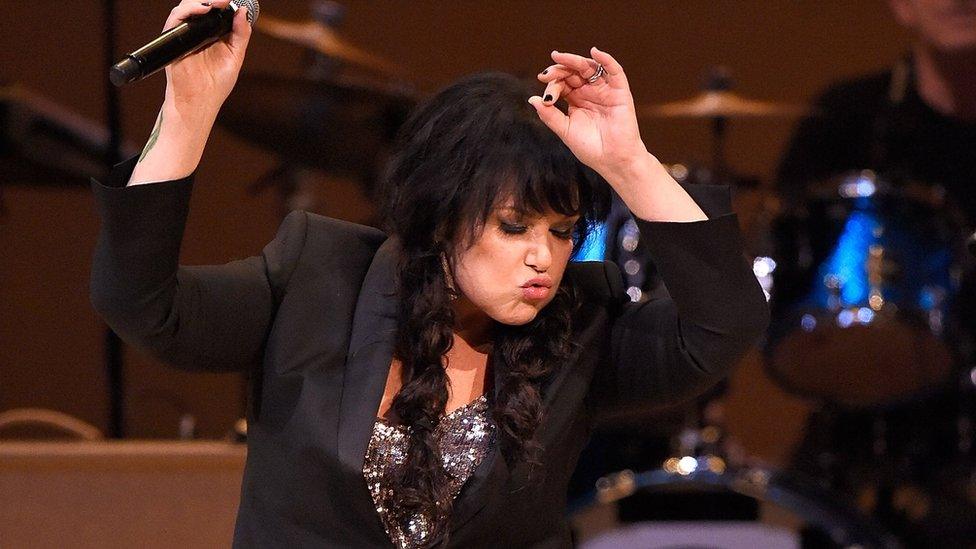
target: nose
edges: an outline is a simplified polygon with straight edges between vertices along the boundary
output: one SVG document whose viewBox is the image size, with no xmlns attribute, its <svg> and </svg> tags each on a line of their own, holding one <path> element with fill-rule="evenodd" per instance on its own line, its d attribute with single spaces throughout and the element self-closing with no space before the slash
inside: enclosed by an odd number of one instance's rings
<svg viewBox="0 0 976 549">
<path fill-rule="evenodd" d="M 525 261 L 526 265 L 531 267 L 538 272 L 546 272 L 552 264 L 552 252 L 550 246 L 549 239 L 544 237 L 539 241 L 533 242 L 527 251 Z"/>
</svg>

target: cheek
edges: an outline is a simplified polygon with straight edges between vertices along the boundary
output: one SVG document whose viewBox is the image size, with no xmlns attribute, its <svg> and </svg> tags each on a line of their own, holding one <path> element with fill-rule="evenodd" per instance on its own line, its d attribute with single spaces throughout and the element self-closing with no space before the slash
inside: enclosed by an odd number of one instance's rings
<svg viewBox="0 0 976 549">
<path fill-rule="evenodd" d="M 511 290 L 514 265 L 509 254 L 501 253 L 505 250 L 484 246 L 478 246 L 468 250 L 460 256 L 456 264 L 455 277 L 458 288 L 463 293 L 474 303 L 483 308 L 507 293 L 512 294 Z"/>
<path fill-rule="evenodd" d="M 455 283 L 467 299 L 493 319 L 503 324 L 516 325 L 527 323 L 534 319 L 540 310 L 551 301 L 554 294 L 545 302 L 530 303 L 523 300 L 519 284 L 531 274 L 525 264 L 525 250 L 518 246 L 488 238 L 460 254 L 456 262 Z M 552 263 L 548 271 L 557 285 L 561 280 L 572 251 L 572 242 L 560 240 L 551 247 Z"/>
</svg>

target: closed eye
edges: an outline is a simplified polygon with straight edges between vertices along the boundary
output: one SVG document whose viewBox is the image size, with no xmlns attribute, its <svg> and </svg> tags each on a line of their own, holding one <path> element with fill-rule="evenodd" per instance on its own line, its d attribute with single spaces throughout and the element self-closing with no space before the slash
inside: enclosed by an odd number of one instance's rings
<svg viewBox="0 0 976 549">
<path fill-rule="evenodd" d="M 499 224 L 502 231 L 508 234 L 524 234 L 527 230 L 527 226 L 519 224 L 503 223 L 505 222 Z"/>
<path fill-rule="evenodd" d="M 573 228 L 568 228 L 570 229 L 565 229 L 561 230 L 557 229 L 552 229 L 550 232 L 559 238 L 568 240 L 572 238 L 574 232 Z"/>
</svg>

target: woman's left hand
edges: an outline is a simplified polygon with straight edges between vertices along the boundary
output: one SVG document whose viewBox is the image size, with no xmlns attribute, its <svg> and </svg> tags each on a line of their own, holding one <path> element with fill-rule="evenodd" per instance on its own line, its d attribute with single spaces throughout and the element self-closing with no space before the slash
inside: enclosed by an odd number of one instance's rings
<svg viewBox="0 0 976 549">
<path fill-rule="evenodd" d="M 553 51 L 551 55 L 556 64 L 550 66 L 538 75 L 538 79 L 548 84 L 542 96 L 532 96 L 528 101 L 535 107 L 540 118 L 570 149 L 578 159 L 599 173 L 609 181 L 626 172 L 636 162 L 644 160 L 648 153 L 640 137 L 633 99 L 625 73 L 619 63 L 609 54 L 594 47 L 591 51 L 592 58 L 569 53 Z M 569 106 L 566 115 L 554 105 L 559 98 L 565 99 Z M 588 79 L 596 74 L 601 63 L 605 74 L 589 84 Z"/>
<path fill-rule="evenodd" d="M 579 160 L 597 172 L 611 185 L 634 215 L 648 221 L 700 221 L 708 218 L 697 204 L 670 175 L 661 163 L 648 152 L 640 137 L 633 99 L 627 79 L 620 64 L 607 53 L 592 47 L 591 58 L 555 51 L 551 55 L 556 63 L 538 75 L 539 80 L 548 84 L 542 97 L 534 96 L 529 99 L 541 119 L 570 149 Z M 564 114 L 554 104 L 561 97 L 569 103 L 568 114 Z M 596 74 L 601 63 L 605 74 L 590 83 L 589 79 Z"/>
</svg>

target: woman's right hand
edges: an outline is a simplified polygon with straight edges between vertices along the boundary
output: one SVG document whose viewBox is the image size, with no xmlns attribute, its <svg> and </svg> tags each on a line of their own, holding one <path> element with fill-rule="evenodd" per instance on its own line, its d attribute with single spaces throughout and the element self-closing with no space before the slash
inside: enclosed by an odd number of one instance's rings
<svg viewBox="0 0 976 549">
<path fill-rule="evenodd" d="M 251 33 L 245 9 L 239 9 L 235 16 L 232 31 L 217 41 L 165 67 L 167 82 L 165 98 L 154 127 L 130 177 L 128 185 L 180 179 L 192 173 L 198 165 L 219 110 L 236 83 Z M 171 13 L 164 27 L 164 31 L 176 26 L 189 17 L 207 13 L 210 9 L 225 9 L 231 0 L 216 0 L 206 2 L 183 0 Z"/>
<path fill-rule="evenodd" d="M 242 66 L 251 33 L 251 27 L 247 20 L 247 8 L 238 9 L 234 18 L 232 31 L 217 41 L 165 67 L 167 80 L 166 101 L 177 107 L 189 107 L 216 112 L 233 89 Z M 214 0 L 210 2 L 184 0 L 172 10 L 164 26 L 163 31 L 169 30 L 191 17 L 204 14 L 213 9 L 225 9 L 231 0 Z"/>
</svg>

